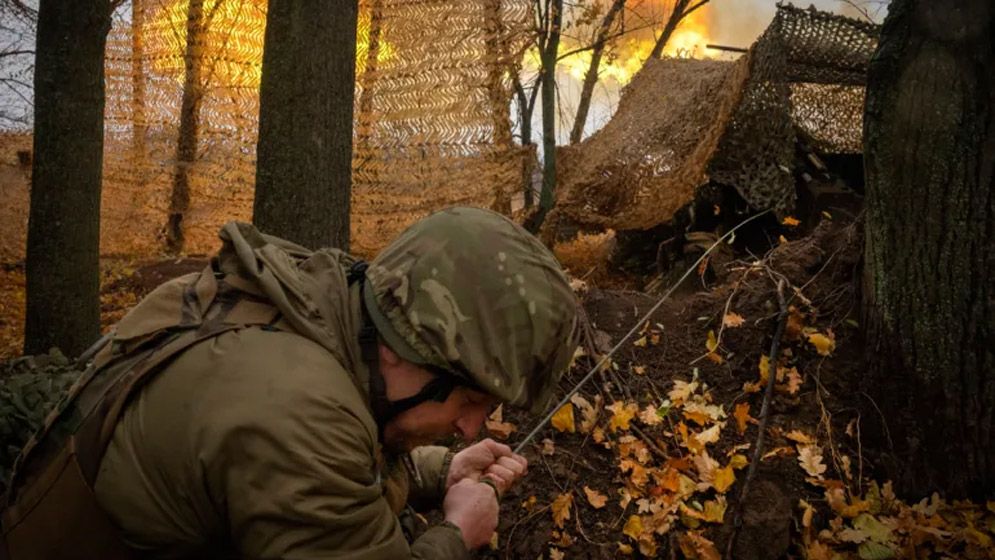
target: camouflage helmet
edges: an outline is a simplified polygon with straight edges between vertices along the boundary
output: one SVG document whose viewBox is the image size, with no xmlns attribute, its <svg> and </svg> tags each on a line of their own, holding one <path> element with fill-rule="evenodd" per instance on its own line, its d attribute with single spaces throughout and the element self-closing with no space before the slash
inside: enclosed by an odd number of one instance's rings
<svg viewBox="0 0 995 560">
<path fill-rule="evenodd" d="M 577 345 L 577 300 L 553 254 L 526 230 L 500 214 L 482 209 L 458 207 L 440 211 L 410 226 L 369 265 L 364 293 L 365 305 L 384 342 L 402 358 L 435 370 L 443 369 L 511 405 L 539 411 L 546 405 L 562 372 L 567 368 Z"/>
</svg>

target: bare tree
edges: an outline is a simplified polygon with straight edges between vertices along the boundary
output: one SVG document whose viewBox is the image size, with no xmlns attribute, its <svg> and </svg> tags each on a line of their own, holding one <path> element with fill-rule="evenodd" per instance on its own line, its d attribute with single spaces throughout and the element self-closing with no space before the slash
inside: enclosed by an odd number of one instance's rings
<svg viewBox="0 0 995 560">
<path fill-rule="evenodd" d="M 25 332 L 25 353 L 40 353 L 56 345 L 69 355 L 78 355 L 99 336 L 99 228 L 103 149 L 104 75 L 104 52 L 114 4 L 109 0 L 78 2 L 41 0 L 38 12 L 37 50 L 34 72 L 34 150 L 27 247 L 26 281 L 27 301 Z"/>
<path fill-rule="evenodd" d="M 660 58 L 666 45 L 683 20 L 691 14 L 709 2 L 709 0 L 675 0 L 671 10 L 661 33 L 657 38 L 652 51 L 650 55 L 650 59 Z"/>
<path fill-rule="evenodd" d="M 609 34 L 618 16 L 622 13 L 626 0 L 613 0 L 611 6 L 604 16 L 597 30 L 593 41 L 592 58 L 584 79 L 572 130 L 570 134 L 570 143 L 574 144 L 580 141 L 586 121 L 594 88 L 598 80 L 600 62 L 607 43 Z"/>
</svg>

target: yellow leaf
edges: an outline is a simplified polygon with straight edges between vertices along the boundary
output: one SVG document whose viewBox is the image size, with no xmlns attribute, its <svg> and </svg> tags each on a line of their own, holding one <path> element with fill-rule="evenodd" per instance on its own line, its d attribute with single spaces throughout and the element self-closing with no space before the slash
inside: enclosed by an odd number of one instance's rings
<svg viewBox="0 0 995 560">
<path fill-rule="evenodd" d="M 641 516 L 634 514 L 630 516 L 623 529 L 623 534 L 637 541 L 644 530 Z"/>
<path fill-rule="evenodd" d="M 633 550 L 632 546 L 627 544 L 621 543 L 617 543 L 619 553 L 627 556 L 631 556 L 633 554 Z"/>
<path fill-rule="evenodd" d="M 550 560 L 563 560 L 564 556 L 564 553 L 558 549 L 550 546 L 549 552 Z"/>
<path fill-rule="evenodd" d="M 822 479 L 827 466 L 822 463 L 823 459 L 821 449 L 815 445 L 799 445 L 798 463 L 807 474 L 818 479 Z"/>
<path fill-rule="evenodd" d="M 590 505 L 596 509 L 599 509 L 605 506 L 607 501 L 607 496 L 603 494 L 584 485 L 583 489 Z"/>
<path fill-rule="evenodd" d="M 619 429 L 628 430 L 631 421 L 638 412 L 638 406 L 633 403 L 627 404 L 616 400 L 613 404 L 605 407 L 614 414 L 609 422 L 609 429 L 615 431 Z"/>
<path fill-rule="evenodd" d="M 715 352 L 718 347 L 718 342 L 715 334 L 713 330 L 709 330 L 707 335 L 706 348 L 711 352 Z"/>
<path fill-rule="evenodd" d="M 742 469 L 747 466 L 749 461 L 745 455 L 739 454 L 734 454 L 730 459 L 729 466 L 736 470 Z"/>
<path fill-rule="evenodd" d="M 791 216 L 787 216 L 782 220 L 782 224 L 789 227 L 795 227 L 801 224 L 799 220 Z"/>
<path fill-rule="evenodd" d="M 712 523 L 722 523 L 727 509 L 727 504 L 723 496 L 719 496 L 717 500 L 709 500 L 704 503 L 703 520 Z"/>
<path fill-rule="evenodd" d="M 721 365 L 725 360 L 718 353 L 714 352 L 710 352 L 706 354 L 707 358 L 714 363 Z"/>
<path fill-rule="evenodd" d="M 645 335 L 633 342 L 633 346 L 640 347 L 646 347 L 647 343 L 647 338 Z"/>
<path fill-rule="evenodd" d="M 551 505 L 551 510 L 554 522 L 555 525 L 559 528 L 563 528 L 564 522 L 569 519 L 570 519 L 573 496 L 571 492 L 567 492 L 556 497 Z"/>
<path fill-rule="evenodd" d="M 574 433 L 576 430 L 574 416 L 574 409 L 572 404 L 568 402 L 568 403 L 564 405 L 555 413 L 551 419 L 552 426 L 561 432 L 567 432 Z"/>
<path fill-rule="evenodd" d="M 729 466 L 715 470 L 714 477 L 712 484 L 715 489 L 721 494 L 724 494 L 735 481 L 735 474 L 732 466 Z"/>
<path fill-rule="evenodd" d="M 530 512 L 534 509 L 535 504 L 537 503 L 537 499 L 535 495 L 532 495 L 527 499 L 521 502 L 521 509 L 525 509 Z"/>
<path fill-rule="evenodd" d="M 759 365 L 760 381 L 760 385 L 766 385 L 770 377 L 770 366 L 769 357 L 766 355 L 761 355 Z"/>
<path fill-rule="evenodd" d="M 831 331 L 829 331 L 829 336 L 817 332 L 808 335 L 808 342 L 816 348 L 818 354 L 824 356 L 829 356 L 835 348 L 835 341 Z"/>
<path fill-rule="evenodd" d="M 739 327 L 744 323 L 744 318 L 738 314 L 734 312 L 729 312 L 724 315 L 723 320 L 723 326 L 730 328 L 734 328 Z"/>
<path fill-rule="evenodd" d="M 749 413 L 750 405 L 749 403 L 743 402 L 735 405 L 733 415 L 737 423 L 737 429 L 740 434 L 744 434 L 747 426 L 747 424 L 751 417 Z"/>
<path fill-rule="evenodd" d="M 779 235 L 778 240 L 780 244 L 787 244 L 788 242 L 787 238 L 784 237 L 784 235 Z"/>
</svg>

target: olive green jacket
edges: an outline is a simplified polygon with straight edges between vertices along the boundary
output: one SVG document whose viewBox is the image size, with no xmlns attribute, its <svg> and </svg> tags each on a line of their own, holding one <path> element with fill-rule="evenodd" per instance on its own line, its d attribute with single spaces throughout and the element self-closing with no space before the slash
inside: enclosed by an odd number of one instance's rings
<svg viewBox="0 0 995 560">
<path fill-rule="evenodd" d="M 123 531 L 127 543 L 155 558 L 210 557 L 273 558 L 463 558 L 469 556 L 457 527 L 448 524 L 433 527 L 409 545 L 395 513 L 407 498 L 438 504 L 443 494 L 448 465 L 445 447 L 422 447 L 411 453 L 416 474 L 383 459 L 367 393 L 368 373 L 359 356 L 360 298 L 357 285 L 349 286 L 343 269 L 353 261 L 342 252 L 326 250 L 313 253 L 283 241 L 261 235 L 250 226 L 230 223 L 222 232 L 224 246 L 215 265 L 215 277 L 259 301 L 238 303 L 231 313 L 250 323 L 272 323 L 272 328 L 253 327 L 229 331 L 186 350 L 150 381 L 126 408 L 101 463 L 95 489 L 98 501 Z M 116 339 L 137 339 L 147 332 L 182 321 L 182 305 L 218 305 L 217 297 L 199 287 L 210 282 L 211 270 L 172 281 L 149 296 L 116 327 Z"/>
</svg>

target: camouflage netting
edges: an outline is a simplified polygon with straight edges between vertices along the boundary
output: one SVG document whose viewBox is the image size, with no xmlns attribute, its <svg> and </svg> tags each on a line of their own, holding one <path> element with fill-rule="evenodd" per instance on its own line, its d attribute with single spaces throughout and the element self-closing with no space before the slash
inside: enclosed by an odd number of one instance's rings
<svg viewBox="0 0 995 560">
<path fill-rule="evenodd" d="M 781 4 L 773 22 L 745 56 L 734 62 L 665 59 L 647 64 L 626 88 L 614 119 L 583 143 L 562 149 L 556 208 L 549 223 L 573 221 L 583 225 L 626 230 L 647 229 L 670 220 L 675 212 L 692 201 L 697 188 L 711 181 L 734 187 L 753 208 L 788 212 L 793 207 L 795 194 L 792 173 L 795 143 L 799 135 L 823 153 L 857 153 L 861 151 L 863 89 L 867 65 L 876 44 L 879 27 L 846 17 Z"/>
<path fill-rule="evenodd" d="M 0 364 L 0 492 L 5 487 L 10 475 L 10 470 L 22 446 L 42 425 L 46 417 L 79 376 L 81 371 L 73 368 L 73 364 L 55 349 L 50 354 L 20 358 Z"/>
<path fill-rule="evenodd" d="M 217 248 L 217 231 L 222 222 L 251 219 L 258 123 L 258 96 L 267 0 L 132 0 L 119 8 L 107 43 L 106 70 L 107 92 L 101 246 L 103 254 L 162 252 L 174 181 L 184 173 L 190 186 L 190 205 L 183 213 L 185 253 L 206 253 Z M 405 226 L 433 210 L 457 203 L 508 210 L 512 191 L 521 191 L 523 160 L 532 154 L 512 144 L 509 119 L 510 83 L 506 73 L 520 54 L 531 13 L 528 0 L 430 0 L 416 3 L 402 0 L 361 0 L 357 38 L 357 80 L 352 229 L 353 251 L 370 256 Z M 1 239 L 25 239 L 28 178 L 18 176 L 10 201 L 19 206 L 12 214 L 19 219 L 4 223 Z M 0 261 L 23 259 L 24 244 L 11 242 L 0 247 Z M 182 157 L 178 146 L 183 135 L 197 146 L 195 158 Z M 187 10 L 200 5 L 200 14 Z"/>
</svg>

